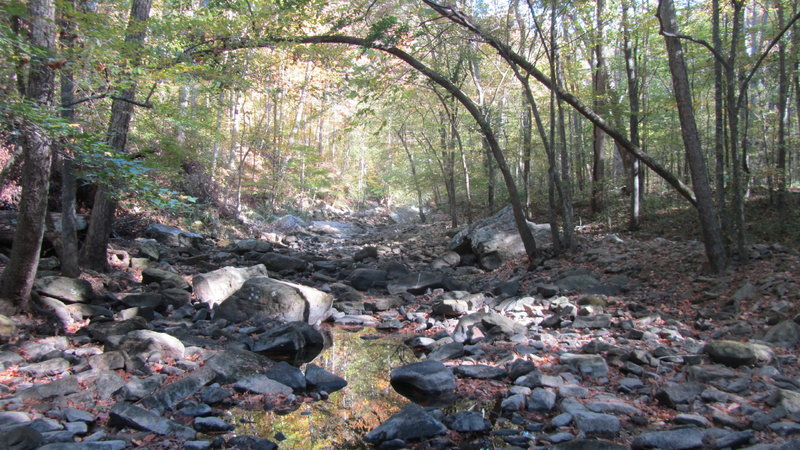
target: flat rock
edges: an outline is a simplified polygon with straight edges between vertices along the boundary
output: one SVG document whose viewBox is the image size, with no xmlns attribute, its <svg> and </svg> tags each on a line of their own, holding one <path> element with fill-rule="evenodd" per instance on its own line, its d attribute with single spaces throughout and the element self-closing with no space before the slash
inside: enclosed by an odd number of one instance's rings
<svg viewBox="0 0 800 450">
<path fill-rule="evenodd" d="M 277 360 L 284 360 L 296 365 L 313 360 L 321 351 L 324 345 L 324 338 L 318 330 L 303 321 L 296 321 L 280 325 L 256 337 L 251 344 L 251 350 Z"/>
<path fill-rule="evenodd" d="M 162 269 L 152 268 L 147 268 L 142 271 L 142 284 L 159 283 L 159 284 L 166 283 L 173 287 L 189 290 L 191 288 L 188 282 L 182 278 L 179 274 Z"/>
<path fill-rule="evenodd" d="M 120 342 L 120 350 L 122 350 L 132 357 L 138 358 L 144 361 L 161 361 L 168 358 L 178 360 L 183 359 L 185 351 L 185 347 L 181 341 L 172 335 L 165 333 L 142 329 L 129 332 L 125 336 Z"/>
<path fill-rule="evenodd" d="M 630 447 L 599 439 L 580 439 L 557 444 L 551 447 L 552 450 L 628 450 Z"/>
<path fill-rule="evenodd" d="M 555 406 L 557 396 L 556 393 L 550 390 L 541 388 L 535 388 L 527 400 L 527 410 L 536 412 L 545 413 L 550 412 Z"/>
<path fill-rule="evenodd" d="M 185 231 L 173 226 L 154 223 L 147 226 L 144 233 L 146 237 L 152 238 L 164 245 L 172 247 L 192 247 L 202 242 L 203 236 L 198 234 Z"/>
<path fill-rule="evenodd" d="M 296 257 L 273 252 L 269 252 L 262 255 L 259 259 L 259 263 L 263 264 L 267 269 L 276 272 L 301 272 L 305 270 L 308 263 L 303 259 Z"/>
<path fill-rule="evenodd" d="M 579 412 L 574 415 L 575 424 L 577 428 L 588 436 L 609 437 L 614 437 L 619 434 L 621 427 L 620 420 L 615 416 L 609 414 L 605 414 L 589 412 Z"/>
<path fill-rule="evenodd" d="M 217 381 L 221 383 L 233 383 L 245 377 L 266 371 L 276 363 L 265 356 L 245 350 L 235 349 L 227 349 L 216 353 L 206 360 L 205 367 L 211 368 L 217 375 Z"/>
<path fill-rule="evenodd" d="M 460 365 L 453 368 L 454 374 L 459 377 L 482 379 L 497 379 L 502 378 L 508 374 L 506 370 L 499 367 L 491 366 L 483 364 L 476 364 L 474 365 Z"/>
<path fill-rule="evenodd" d="M 462 357 L 465 353 L 464 345 L 459 342 L 450 342 L 440 346 L 428 354 L 428 359 L 438 361 L 445 361 Z"/>
<path fill-rule="evenodd" d="M 174 436 L 183 439 L 189 440 L 194 439 L 196 435 L 195 431 L 176 422 L 164 418 L 154 413 L 137 406 L 128 403 L 120 402 L 115 405 L 109 412 L 109 426 L 125 427 L 152 432 L 164 436 Z"/>
<path fill-rule="evenodd" d="M 423 439 L 446 433 L 447 429 L 444 424 L 434 418 L 418 405 L 411 404 L 387 420 L 364 436 L 365 441 L 372 444 L 379 444 L 383 442 L 398 439 L 405 441 L 419 439 Z"/>
<path fill-rule="evenodd" d="M 74 303 L 89 303 L 94 297 L 94 293 L 91 284 L 86 280 L 60 276 L 48 276 L 36 279 L 33 289 L 37 291 L 40 295 L 55 298 L 63 302 Z"/>
<path fill-rule="evenodd" d="M 261 374 L 262 375 L 253 375 L 238 381 L 234 384 L 234 388 L 238 391 L 259 394 L 269 394 L 289 396 L 293 393 L 292 388 L 269 378 L 265 375 Z"/>
<path fill-rule="evenodd" d="M 655 398 L 661 403 L 673 408 L 676 408 L 678 405 L 692 403 L 705 389 L 705 385 L 698 383 L 691 382 L 685 383 L 673 383 L 671 382 L 666 384 L 656 393 Z"/>
<path fill-rule="evenodd" d="M 453 339 L 457 342 L 466 342 L 471 341 L 475 335 L 476 326 L 484 336 L 490 336 L 500 338 L 507 338 L 525 331 L 525 327 L 509 318 L 496 313 L 480 312 L 466 315 L 460 318 L 455 328 L 453 335 Z"/>
<path fill-rule="evenodd" d="M 192 424 L 195 430 L 202 433 L 222 433 L 234 430 L 235 426 L 226 422 L 221 418 L 211 416 L 213 417 L 197 417 Z"/>
<path fill-rule="evenodd" d="M 71 366 L 70 362 L 63 358 L 58 357 L 46 360 L 41 362 L 23 365 L 18 370 L 22 373 L 37 378 L 62 374 L 68 370 Z"/>
<path fill-rule="evenodd" d="M 765 333 L 763 340 L 777 346 L 790 349 L 795 347 L 800 341 L 800 326 L 792 320 L 785 320 L 773 326 Z"/>
<path fill-rule="evenodd" d="M 696 427 L 684 427 L 665 431 L 646 432 L 635 437 L 632 443 L 632 449 L 652 449 L 679 450 L 699 448 L 704 448 L 704 431 Z"/>
</svg>

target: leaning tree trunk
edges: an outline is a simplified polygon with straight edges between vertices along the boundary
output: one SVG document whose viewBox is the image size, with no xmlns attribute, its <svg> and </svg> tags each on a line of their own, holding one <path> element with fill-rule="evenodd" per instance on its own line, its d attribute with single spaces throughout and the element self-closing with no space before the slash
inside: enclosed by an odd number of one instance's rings
<svg viewBox="0 0 800 450">
<path fill-rule="evenodd" d="M 672 0 L 659 0 L 658 16 L 666 43 L 672 82 L 677 104 L 681 130 L 695 194 L 697 199 L 697 208 L 707 255 L 713 271 L 720 274 L 726 267 L 727 258 L 722 236 L 720 220 L 713 199 L 695 120 L 690 88 L 682 47 L 678 34 L 677 21 Z"/>
<path fill-rule="evenodd" d="M 111 194 L 109 186 L 100 186 L 95 196 L 87 237 L 81 253 L 81 259 L 84 266 L 93 270 L 104 271 L 107 267 L 107 248 L 117 203 Z M 136 88 L 136 82 L 132 79 L 128 86 L 113 100 L 111 116 L 106 141 L 112 150 L 119 153 L 125 153 L 130 123 L 133 111 Z M 146 30 L 143 25 L 147 20 L 150 12 L 151 0 L 133 0 L 128 28 L 125 40 L 127 48 L 134 53 L 130 62 L 135 66 L 139 64 L 141 58 L 137 52 L 144 44 Z"/>
<path fill-rule="evenodd" d="M 9 313 L 17 308 L 27 309 L 39 260 L 42 240 L 44 234 L 52 152 L 52 142 L 46 131 L 38 124 L 26 120 L 23 126 L 23 152 L 24 161 L 22 179 L 22 190 L 17 224 L 9 262 L 0 279 L 0 308 Z M 54 70 L 47 64 L 55 54 L 55 10 L 53 0 L 30 0 L 28 5 L 30 28 L 30 42 L 33 50 L 26 93 L 26 97 L 39 108 L 45 110 L 50 109 L 53 100 L 54 86 Z"/>
</svg>

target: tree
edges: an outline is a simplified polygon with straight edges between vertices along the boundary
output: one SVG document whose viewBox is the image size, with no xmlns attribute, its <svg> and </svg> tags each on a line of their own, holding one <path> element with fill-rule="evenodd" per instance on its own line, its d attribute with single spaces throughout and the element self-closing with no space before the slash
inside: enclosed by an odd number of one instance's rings
<svg viewBox="0 0 800 450">
<path fill-rule="evenodd" d="M 22 193 L 16 230 L 9 262 L 0 279 L 0 309 L 10 313 L 15 307 L 27 309 L 38 264 L 44 232 L 53 142 L 43 123 L 28 119 L 22 124 L 24 161 L 22 180 Z M 25 98 L 30 102 L 28 106 L 46 118 L 52 114 L 51 110 L 54 92 L 55 28 L 55 8 L 52 0 L 30 0 L 28 4 L 30 28 L 31 59 Z"/>
<path fill-rule="evenodd" d="M 672 0 L 660 0 L 659 4 L 658 15 L 666 43 L 673 88 L 677 103 L 683 141 L 692 179 L 693 189 L 697 197 L 697 210 L 701 226 L 707 256 L 714 272 L 720 274 L 727 266 L 727 257 L 723 239 L 719 215 L 715 207 L 696 124 L 690 88 L 681 41 L 677 36 L 678 32 L 677 21 Z"/>
<path fill-rule="evenodd" d="M 96 193 L 87 235 L 81 254 L 81 262 L 88 268 L 101 271 L 107 270 L 107 258 L 106 253 L 114 215 L 117 205 L 109 186 L 100 186 Z M 134 107 L 137 84 L 135 78 L 131 77 L 112 102 L 112 110 L 106 138 L 106 142 L 113 151 L 120 153 L 125 153 L 129 129 Z M 140 51 L 144 43 L 146 32 L 145 23 L 150 15 L 151 0 L 134 0 L 131 7 L 130 17 L 125 38 L 126 49 L 133 54 L 129 55 L 132 66 L 137 66 L 141 61 Z"/>
</svg>

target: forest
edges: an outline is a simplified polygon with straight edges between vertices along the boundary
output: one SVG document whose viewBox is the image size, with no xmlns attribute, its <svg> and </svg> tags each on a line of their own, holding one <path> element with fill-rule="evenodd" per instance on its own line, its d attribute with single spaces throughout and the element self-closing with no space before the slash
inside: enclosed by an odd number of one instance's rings
<svg viewBox="0 0 800 450">
<path fill-rule="evenodd" d="M 569 274 L 565 267 L 591 261 L 635 279 L 641 270 L 667 279 L 675 268 L 687 285 L 699 282 L 715 286 L 683 293 L 736 303 L 735 319 L 748 321 L 742 302 L 790 318 L 796 308 L 769 302 L 796 302 L 798 269 L 790 266 L 800 244 L 800 7 L 798 0 L 743 1 L 605 0 L 584 1 L 500 0 L 107 0 L 0 0 L 0 266 L 0 316 L 13 332 L 0 340 L 15 343 L 14 333 L 52 315 L 68 335 L 93 321 L 97 310 L 64 310 L 65 296 L 47 293 L 42 280 L 54 277 L 92 282 L 95 307 L 103 295 L 116 298 L 110 305 L 147 308 L 158 319 L 201 299 L 197 286 L 168 309 L 124 301 L 132 296 L 158 295 L 166 302 L 187 280 L 143 274 L 142 269 L 197 276 L 212 269 L 257 264 L 296 283 L 322 287 L 342 312 L 340 285 L 395 294 L 437 297 L 419 286 L 397 290 L 382 242 L 393 239 L 403 264 L 420 261 L 445 272 L 428 288 L 473 293 L 502 280 L 539 294 Z M 446 242 L 501 216 L 507 219 L 518 253 L 491 261 L 475 247 L 475 274 L 461 247 Z M 561 294 L 617 296 L 603 286 L 560 288 Z M 314 258 L 334 259 L 358 245 L 365 247 L 336 270 Z M 415 225 L 382 228 L 391 212 L 403 210 Z M 197 263 L 214 245 L 237 257 Z M 761 299 L 741 291 L 761 273 Z M 363 269 L 388 272 L 359 288 Z M 713 309 L 713 305 L 671 293 L 666 297 Z M 142 242 L 146 227 L 163 254 Z M 647 257 L 654 247 L 676 266 Z M 630 265 L 618 266 L 634 248 L 642 251 Z M 452 275 L 467 284 L 458 289 L 440 279 Z M 165 226 L 180 244 L 160 240 Z M 596 435 L 629 445 L 616 433 Z M 763 327 L 784 322 L 769 314 Z M 209 315 L 225 310 L 209 303 Z M 791 363 L 790 354 L 772 359 Z M 800 409 L 792 402 L 790 421 Z"/>
</svg>

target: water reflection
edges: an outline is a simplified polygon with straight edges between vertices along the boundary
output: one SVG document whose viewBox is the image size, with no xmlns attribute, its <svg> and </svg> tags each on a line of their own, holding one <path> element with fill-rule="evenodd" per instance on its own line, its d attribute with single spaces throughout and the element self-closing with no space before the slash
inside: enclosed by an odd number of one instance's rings
<svg viewBox="0 0 800 450">
<path fill-rule="evenodd" d="M 392 368 L 415 361 L 415 357 L 398 336 L 382 337 L 378 339 L 369 339 L 375 333 L 372 329 L 353 332 L 340 328 L 331 328 L 333 344 L 323 351 L 313 363 L 346 379 L 349 385 L 345 389 L 332 394 L 328 400 L 304 404 L 290 414 L 280 415 L 273 411 L 263 412 L 241 411 L 235 415 L 252 421 L 252 433 L 245 424 L 238 427 L 240 433 L 251 433 L 274 441 L 280 432 L 286 439 L 279 443 L 281 448 L 307 449 L 330 449 L 365 448 L 362 436 L 408 404 L 408 400 L 396 393 L 389 384 L 389 372 Z"/>
</svg>

